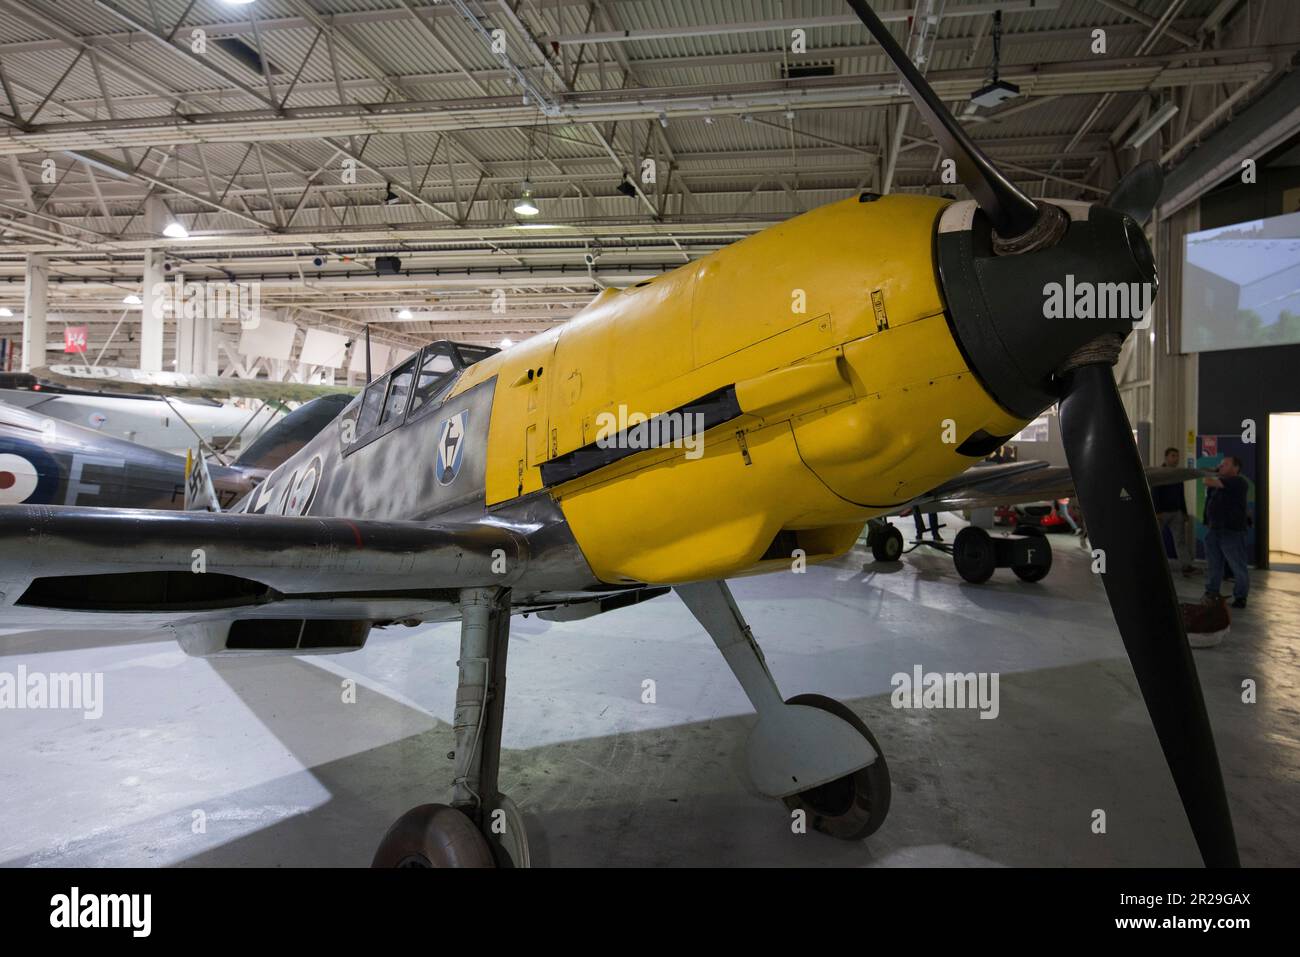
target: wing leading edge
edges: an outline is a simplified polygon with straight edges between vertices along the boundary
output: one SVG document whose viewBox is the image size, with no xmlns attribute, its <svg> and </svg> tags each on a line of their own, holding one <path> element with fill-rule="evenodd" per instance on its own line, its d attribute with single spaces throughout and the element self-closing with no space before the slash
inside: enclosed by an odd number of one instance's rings
<svg viewBox="0 0 1300 957">
<path fill-rule="evenodd" d="M 0 625 L 15 628 L 173 628 L 188 651 L 204 654 L 227 651 L 242 642 L 247 650 L 342 650 L 359 646 L 372 621 L 452 617 L 459 588 L 510 585 L 523 573 L 528 561 L 527 540 L 512 528 L 483 524 L 422 525 L 418 523 L 173 511 L 44 506 L 4 506 L 0 508 Z M 352 631 L 307 624 L 333 620 L 356 626 Z"/>
<path fill-rule="evenodd" d="M 928 511 L 950 511 L 1075 497 L 1074 482 L 1069 469 L 1061 466 L 1050 466 L 1043 462 L 1030 461 L 997 465 L 972 467 L 950 481 L 908 503 L 908 507 L 918 507 Z M 1149 487 L 1176 484 L 1200 478 L 1209 473 L 1193 469 L 1156 466 L 1145 469 Z"/>
</svg>

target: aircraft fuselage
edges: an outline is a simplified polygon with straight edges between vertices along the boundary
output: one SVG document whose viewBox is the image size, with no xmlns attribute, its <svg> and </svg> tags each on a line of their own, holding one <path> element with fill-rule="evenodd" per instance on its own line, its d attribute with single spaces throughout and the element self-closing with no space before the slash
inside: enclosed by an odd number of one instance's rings
<svg viewBox="0 0 1300 957">
<path fill-rule="evenodd" d="M 680 582 L 733 576 L 841 554 L 850 547 L 867 521 L 942 483 L 985 455 L 982 442 L 1016 433 L 1027 420 L 1003 409 L 972 374 L 950 330 L 933 256 L 937 221 L 949 202 L 931 197 L 863 195 L 822 207 L 622 292 L 607 289 L 570 322 L 468 366 L 444 393 L 416 404 L 410 391 L 429 349 L 372 383 L 329 428 L 279 468 L 236 510 L 376 519 L 505 521 L 523 508 L 566 527 L 590 567 L 575 573 L 575 586 L 589 574 L 607 585 Z M 660 447 L 646 449 L 644 420 L 659 424 Z M 702 443 L 681 434 L 682 422 L 702 427 Z"/>
</svg>

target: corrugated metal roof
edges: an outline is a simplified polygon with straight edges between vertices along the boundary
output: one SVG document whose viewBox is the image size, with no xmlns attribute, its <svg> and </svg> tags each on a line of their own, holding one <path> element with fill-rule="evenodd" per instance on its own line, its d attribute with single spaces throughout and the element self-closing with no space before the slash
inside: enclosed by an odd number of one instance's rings
<svg viewBox="0 0 1300 957">
<path fill-rule="evenodd" d="M 550 46 L 546 37 L 582 34 L 588 22 L 589 0 L 522 0 L 517 14 L 542 44 L 539 51 L 485 0 L 486 27 L 505 30 L 509 69 L 451 4 L 412 0 L 418 19 L 396 0 L 262 0 L 240 7 L 205 0 L 109 0 L 126 18 L 90 0 L 28 0 L 24 16 L 0 16 L 0 59 L 25 117 L 54 89 L 37 122 L 43 135 L 91 124 L 89 153 L 155 178 L 152 185 L 98 171 L 94 181 L 59 149 L 32 147 L 18 166 L 40 194 L 41 159 L 54 157 L 61 180 L 43 210 L 126 245 L 112 268 L 134 261 L 148 236 L 140 209 L 152 188 L 194 232 L 216 237 L 197 249 L 238 269 L 288 268 L 274 263 L 322 249 L 391 250 L 461 267 L 548 263 L 582 270 L 582 255 L 594 236 L 608 242 L 610 263 L 671 263 L 874 182 L 900 100 L 867 102 L 866 86 L 894 90 L 891 67 L 860 25 L 818 26 L 815 20 L 847 13 L 839 0 L 604 0 L 592 29 L 632 31 L 625 42 Z M 1103 99 L 1066 80 L 1052 99 L 1022 96 L 1002 118 L 985 111 L 963 120 L 973 137 L 1007 167 L 1011 178 L 1036 195 L 1094 195 L 1043 176 L 1111 182 L 1111 132 L 1145 94 L 1141 83 L 1114 96 L 1073 151 L 1063 152 Z M 1063 64 L 1103 73 L 1140 49 L 1149 28 L 1094 0 L 1061 0 L 1054 7 L 1006 11 L 1001 68 L 1036 83 L 1051 81 Z M 955 107 L 983 82 L 991 67 L 990 16 L 961 16 L 976 0 L 934 0 L 941 15 L 927 47 L 929 72 Z M 661 127 L 647 108 L 635 119 L 549 123 L 522 103 L 514 68 L 551 99 L 562 100 L 579 60 L 573 96 L 578 103 L 629 101 L 691 96 L 710 108 L 672 114 Z M 283 120 L 320 119 L 323 131 L 305 139 L 259 134 L 267 173 L 246 138 L 195 144 L 189 139 L 274 120 L 265 100 L 281 100 L 293 83 Z M 935 146 L 908 140 L 898 159 L 893 189 L 942 193 Z M 346 132 L 359 103 L 378 115 L 416 103 L 409 132 Z M 548 223 L 579 225 L 553 234 L 516 229 L 512 207 L 526 176 Z M 1297 4 L 1273 4 L 1263 12 L 1258 43 L 1296 42 Z M 656 160 L 657 181 L 642 187 L 665 214 L 657 223 L 641 201 L 615 192 L 624 172 L 638 177 L 644 154 Z M 207 30 L 207 53 L 171 52 L 126 22 L 156 23 L 186 43 L 197 24 Z M 221 49 L 218 39 L 233 39 L 262 52 L 275 68 L 269 93 L 262 72 Z M 1173 28 L 1192 34 L 1218 0 L 1186 0 Z M 19 266 L 25 234 L 0 238 L 0 278 Z M 27 202 L 6 161 L 0 163 L 0 199 L 13 205 Z M 773 97 L 744 115 L 727 104 L 756 90 L 773 90 Z M 827 79 L 786 81 L 787 67 L 828 66 Z M 800 90 L 860 90 L 841 100 L 803 102 Z M 107 101 L 89 55 L 77 59 L 78 45 L 57 39 L 65 31 L 85 40 L 99 65 Z M 806 53 L 790 50 L 791 23 L 808 20 Z M 1201 116 L 1224 94 L 1206 86 L 1188 112 Z M 878 0 L 879 12 L 912 12 L 915 0 Z M 150 125 L 122 151 L 111 138 L 151 120 Z M 354 183 L 347 180 L 341 148 L 361 155 Z M 1168 0 L 1131 0 L 1146 15 L 1160 17 Z M 1108 57 L 1091 53 L 1093 28 L 1107 30 Z M 697 27 L 691 34 L 636 39 L 636 32 Z M 925 142 L 929 133 L 912 110 L 905 133 Z M 483 120 L 475 110 L 515 108 L 508 121 Z M 430 128 L 450 115 L 468 127 L 445 133 Z M 278 232 L 266 182 L 282 219 L 294 216 L 289 232 Z M 1184 48 L 1168 36 L 1153 47 L 1159 55 Z M 397 184 L 399 203 L 384 203 L 387 183 Z M 53 224 L 30 217 L 26 225 L 52 230 Z M 906 24 L 894 22 L 895 37 L 905 41 Z M 189 121 L 218 114 L 222 122 Z"/>
</svg>

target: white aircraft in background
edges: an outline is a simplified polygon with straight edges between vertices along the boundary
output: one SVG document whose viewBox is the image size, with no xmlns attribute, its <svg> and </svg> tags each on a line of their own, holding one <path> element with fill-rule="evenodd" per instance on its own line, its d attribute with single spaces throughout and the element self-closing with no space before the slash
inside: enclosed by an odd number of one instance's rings
<svg viewBox="0 0 1300 957">
<path fill-rule="evenodd" d="M 234 450 L 240 444 L 235 439 L 250 440 L 284 415 L 276 406 L 251 401 L 248 408 L 207 399 L 166 399 L 155 396 L 134 396 L 54 391 L 34 389 L 0 389 L 0 402 L 26 409 L 36 415 L 95 430 L 108 436 L 172 454 L 182 454 L 195 445 L 196 435 L 211 447 L 221 449 L 229 443 Z"/>
</svg>

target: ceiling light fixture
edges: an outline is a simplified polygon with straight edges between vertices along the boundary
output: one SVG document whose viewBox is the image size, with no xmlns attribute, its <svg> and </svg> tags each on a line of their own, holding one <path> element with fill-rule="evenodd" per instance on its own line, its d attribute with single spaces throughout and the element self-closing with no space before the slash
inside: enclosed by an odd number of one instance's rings
<svg viewBox="0 0 1300 957">
<path fill-rule="evenodd" d="M 503 338 L 498 345 L 502 349 L 506 349 L 510 347 L 514 344 L 512 340 L 508 338 Z"/>
<path fill-rule="evenodd" d="M 0 307 L 0 318 L 11 318 L 14 314 L 12 310 L 7 307 Z"/>
<path fill-rule="evenodd" d="M 522 216 L 536 216 L 540 211 L 533 201 L 533 193 L 531 184 L 526 178 L 521 185 L 521 191 L 520 198 L 513 208 L 516 214 Z"/>
<path fill-rule="evenodd" d="M 1124 144 L 1125 148 L 1138 149 L 1152 137 L 1179 112 L 1179 107 L 1172 101 L 1167 101 L 1157 109 L 1144 123 L 1139 126 Z"/>
<path fill-rule="evenodd" d="M 140 296 L 135 294 L 129 294 L 123 298 L 122 302 L 127 305 L 134 306 L 138 306 L 144 304 Z"/>
<path fill-rule="evenodd" d="M 408 308 L 404 308 L 398 312 L 398 318 L 401 320 L 410 320 L 414 317 L 412 311 Z"/>
<path fill-rule="evenodd" d="M 535 133 L 535 127 L 530 127 L 528 137 L 525 161 L 525 174 L 521 184 L 520 196 L 513 208 L 514 213 L 519 216 L 529 217 L 538 215 L 540 211 L 533 199 L 532 185 L 529 178 L 531 169 L 531 162 Z"/>
<path fill-rule="evenodd" d="M 164 236 L 175 239 L 185 239 L 189 237 L 189 231 L 178 221 L 172 221 L 164 228 L 163 233 Z"/>
</svg>

